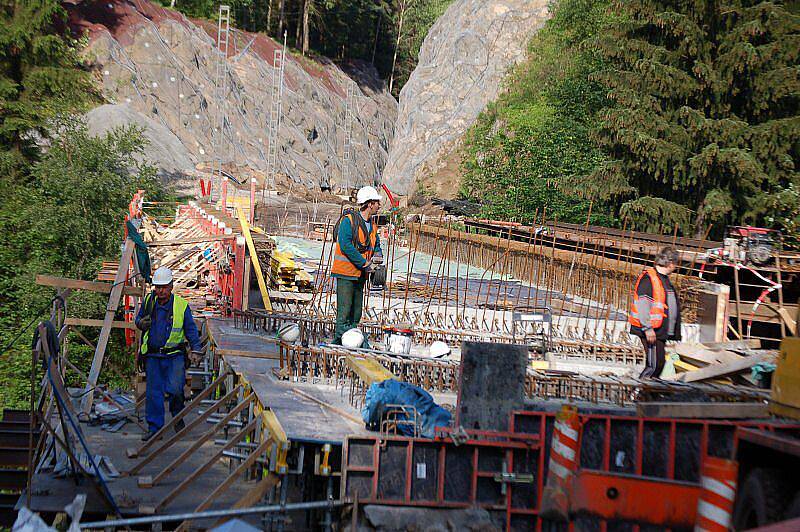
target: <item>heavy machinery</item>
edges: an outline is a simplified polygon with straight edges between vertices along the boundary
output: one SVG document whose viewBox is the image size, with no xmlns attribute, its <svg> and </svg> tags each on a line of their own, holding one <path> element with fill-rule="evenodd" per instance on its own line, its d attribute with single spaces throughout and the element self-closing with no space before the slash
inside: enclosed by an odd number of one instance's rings
<svg viewBox="0 0 800 532">
<path fill-rule="evenodd" d="M 770 229 L 748 226 L 728 226 L 723 247 L 712 249 L 707 252 L 708 261 L 712 263 L 719 261 L 753 265 L 754 266 L 763 266 L 772 262 L 774 258 L 774 253 L 780 249 L 781 241 L 781 235 L 779 231 Z"/>
<path fill-rule="evenodd" d="M 746 530 L 777 522 L 785 522 L 785 530 L 800 530 L 800 439 L 777 431 L 769 431 L 752 428 L 739 428 L 737 432 L 737 443 L 736 458 L 739 464 L 737 496 L 733 516 L 733 527 L 737 530 Z M 781 342 L 779 359 L 772 380 L 772 391 L 769 409 L 773 415 L 800 421 L 800 336 L 796 327 L 800 324 L 800 312 L 799 308 L 793 328 L 796 336 L 787 337 Z"/>
</svg>

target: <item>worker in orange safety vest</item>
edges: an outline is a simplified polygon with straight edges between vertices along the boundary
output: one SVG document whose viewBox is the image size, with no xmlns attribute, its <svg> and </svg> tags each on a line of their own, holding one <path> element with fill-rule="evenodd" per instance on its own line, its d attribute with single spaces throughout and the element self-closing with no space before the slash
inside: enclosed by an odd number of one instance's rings
<svg viewBox="0 0 800 532">
<path fill-rule="evenodd" d="M 676 250 L 671 247 L 664 247 L 659 252 L 656 258 L 654 267 L 647 268 L 638 277 L 633 289 L 629 314 L 630 332 L 641 339 L 646 355 L 646 365 L 639 378 L 659 378 L 665 363 L 665 341 L 670 340 L 681 340 L 680 302 L 669 277 L 677 268 L 679 258 Z"/>
<path fill-rule="evenodd" d="M 357 327 L 361 319 L 364 291 L 367 278 L 383 260 L 378 233 L 377 222 L 374 218 L 381 207 L 381 196 L 373 186 L 365 186 L 358 190 L 356 201 L 359 209 L 352 209 L 344 212 L 338 223 L 338 229 L 333 232 L 336 240 L 331 274 L 336 279 L 337 301 L 337 315 L 333 343 L 341 344 L 342 335 L 351 328 Z"/>
</svg>

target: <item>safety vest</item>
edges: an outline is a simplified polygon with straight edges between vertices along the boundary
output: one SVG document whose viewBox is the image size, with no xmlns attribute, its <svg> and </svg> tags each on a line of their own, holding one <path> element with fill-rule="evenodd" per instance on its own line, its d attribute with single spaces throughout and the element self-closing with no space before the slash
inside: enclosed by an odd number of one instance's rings
<svg viewBox="0 0 800 532">
<path fill-rule="evenodd" d="M 640 328 L 643 326 L 638 317 L 637 300 L 637 291 L 640 283 L 646 274 L 650 277 L 653 293 L 653 302 L 650 309 L 650 326 L 654 329 L 658 329 L 662 324 L 667 311 L 667 295 L 663 284 L 655 268 L 651 267 L 642 272 L 638 278 L 633 289 L 629 317 L 629 323 L 634 326 Z"/>
<path fill-rule="evenodd" d="M 172 354 L 178 351 L 180 346 L 186 342 L 186 338 L 184 332 L 184 320 L 185 312 L 188 307 L 188 301 L 178 295 L 173 295 L 172 324 L 169 337 L 160 351 L 165 354 Z M 149 330 L 144 332 L 141 342 L 141 354 L 148 354 L 148 348 Z M 157 302 L 153 301 L 155 295 L 152 292 L 145 297 L 143 304 L 146 310 L 151 301 L 154 307 Z"/>
<path fill-rule="evenodd" d="M 372 222 L 370 232 L 366 233 L 366 223 L 360 223 L 363 219 L 359 213 L 356 212 L 351 214 L 346 215 L 349 219 L 353 236 L 353 243 L 358 251 L 364 256 L 365 260 L 369 261 L 373 256 L 377 240 L 377 223 Z M 337 240 L 335 247 L 334 258 L 331 273 L 344 276 L 359 278 L 363 272 L 353 264 L 342 251 L 339 240 Z"/>
</svg>

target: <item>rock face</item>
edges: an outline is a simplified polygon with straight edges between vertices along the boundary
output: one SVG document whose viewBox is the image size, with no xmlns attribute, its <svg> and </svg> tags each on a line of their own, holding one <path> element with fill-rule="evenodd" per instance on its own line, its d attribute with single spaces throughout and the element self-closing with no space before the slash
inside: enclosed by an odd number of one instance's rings
<svg viewBox="0 0 800 532">
<path fill-rule="evenodd" d="M 178 137 L 162 124 L 151 119 L 135 110 L 127 104 L 112 105 L 106 104 L 93 109 L 85 116 L 91 135 L 99 135 L 119 126 L 134 125 L 142 129 L 142 134 L 148 142 L 144 159 L 163 172 L 169 174 L 177 174 L 191 172 L 195 167 L 191 156 Z"/>
<path fill-rule="evenodd" d="M 456 0 L 430 30 L 420 50 L 419 63 L 401 92 L 397 124 L 383 178 L 392 189 L 405 194 L 414 192 L 415 183 L 449 165 L 448 159 L 466 131 L 490 102 L 498 96 L 504 76 L 509 67 L 523 59 L 529 40 L 548 18 L 548 0 Z"/>
<path fill-rule="evenodd" d="M 274 52 L 280 46 L 263 35 L 230 30 L 228 53 L 223 61 L 216 48 L 217 24 L 206 21 L 194 21 L 145 0 L 68 1 L 63 2 L 70 15 L 70 26 L 77 30 L 88 30 L 91 41 L 85 53 L 96 63 L 106 98 L 113 104 L 121 104 L 172 132 L 184 149 L 176 149 L 174 160 L 164 159 L 164 163 L 182 166 L 189 157 L 193 166 L 207 169 L 218 156 L 227 170 L 248 169 L 263 177 L 268 170 L 270 116 L 273 103 Z M 347 65 L 348 74 L 325 58 L 314 60 L 289 53 L 285 62 L 283 96 L 281 118 L 277 143 L 277 183 L 285 186 L 292 182 L 311 188 L 348 182 L 352 185 L 371 182 L 384 168 L 396 118 L 397 102 L 385 91 L 373 68 L 362 64 Z M 343 166 L 348 106 L 351 111 L 351 162 Z"/>
</svg>

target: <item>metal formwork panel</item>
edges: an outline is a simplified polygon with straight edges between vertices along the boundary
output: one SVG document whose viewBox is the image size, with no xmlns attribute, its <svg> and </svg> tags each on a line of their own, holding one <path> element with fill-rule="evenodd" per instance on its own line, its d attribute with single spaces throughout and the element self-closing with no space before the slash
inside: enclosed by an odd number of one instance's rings
<svg viewBox="0 0 800 532">
<path fill-rule="evenodd" d="M 533 480 L 541 469 L 543 455 L 539 439 L 527 436 L 523 439 L 514 439 L 512 435 L 503 435 L 499 440 L 475 439 L 489 433 L 470 431 L 466 440 L 457 444 L 446 434 L 434 439 L 395 437 L 351 437 L 344 443 L 342 492 L 345 497 L 358 497 L 359 501 L 390 505 L 459 508 L 479 507 L 486 509 L 499 525 L 506 526 L 510 507 L 519 515 L 535 516 L 535 506 L 539 497 L 537 485 Z M 526 523 L 519 523 L 518 530 L 530 529 L 534 521 L 528 518 Z"/>
<path fill-rule="evenodd" d="M 541 495 L 546 482 L 555 412 L 535 411 L 520 411 L 511 413 L 508 432 L 465 431 L 466 440 L 460 440 L 458 431 L 439 429 L 435 439 L 393 437 L 354 437 L 346 440 L 343 451 L 342 495 L 367 503 L 445 508 L 481 507 L 489 511 L 495 522 L 506 530 L 586 530 L 637 529 L 638 525 L 623 521 L 607 521 L 591 516 L 579 516 L 569 523 L 558 523 L 539 518 Z M 580 414 L 581 428 L 578 461 L 580 471 L 629 475 L 633 478 L 681 482 L 699 486 L 702 461 L 707 457 L 731 458 L 735 456 L 735 435 L 737 427 L 800 434 L 800 424 L 741 421 L 714 421 L 695 419 L 675 419 L 603 414 Z M 666 530 L 656 525 L 647 525 L 647 530 Z M 527 474 L 533 478 L 519 482 Z"/>
</svg>

